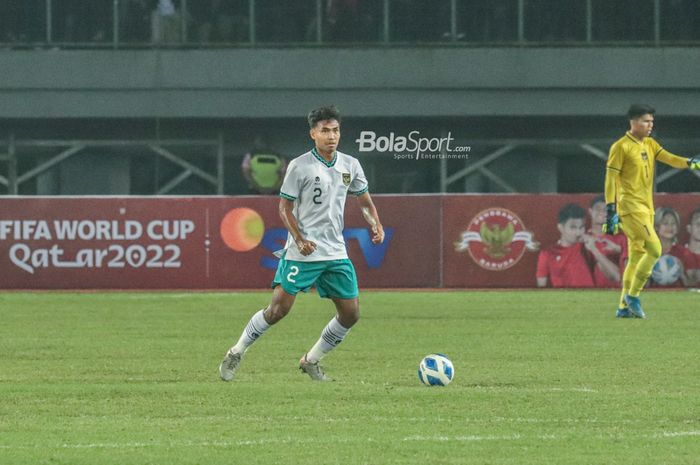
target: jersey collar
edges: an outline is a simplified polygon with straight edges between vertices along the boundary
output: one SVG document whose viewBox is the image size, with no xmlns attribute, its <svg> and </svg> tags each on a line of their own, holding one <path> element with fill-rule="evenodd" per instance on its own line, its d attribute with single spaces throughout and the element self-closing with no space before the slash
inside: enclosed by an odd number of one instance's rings
<svg viewBox="0 0 700 465">
<path fill-rule="evenodd" d="M 315 147 L 310 150 L 314 157 L 324 164 L 327 167 L 332 167 L 336 164 L 337 158 L 337 151 L 333 151 L 333 159 L 329 162 L 319 154 Z"/>
<path fill-rule="evenodd" d="M 626 135 L 627 137 L 633 141 L 638 144 L 643 144 L 643 141 L 640 140 L 635 137 L 628 131 L 627 130 Z"/>
</svg>

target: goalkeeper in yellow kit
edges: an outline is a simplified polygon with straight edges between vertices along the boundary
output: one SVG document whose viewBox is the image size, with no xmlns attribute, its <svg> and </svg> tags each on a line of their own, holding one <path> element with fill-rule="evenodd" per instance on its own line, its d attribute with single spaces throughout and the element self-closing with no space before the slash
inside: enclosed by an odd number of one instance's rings
<svg viewBox="0 0 700 465">
<path fill-rule="evenodd" d="M 605 195 L 607 214 L 606 222 L 603 226 L 603 233 L 615 234 L 620 228 L 627 237 L 629 256 L 622 280 L 622 290 L 619 308 L 616 317 L 621 318 L 646 318 L 639 297 L 662 250 L 660 241 L 654 229 L 654 217 L 653 194 L 655 161 L 659 161 L 678 169 L 700 169 L 700 156 L 689 159 L 672 154 L 661 147 L 650 135 L 653 129 L 655 109 L 647 105 L 633 104 L 628 111 L 630 130 L 611 146 L 606 168 Z"/>
</svg>

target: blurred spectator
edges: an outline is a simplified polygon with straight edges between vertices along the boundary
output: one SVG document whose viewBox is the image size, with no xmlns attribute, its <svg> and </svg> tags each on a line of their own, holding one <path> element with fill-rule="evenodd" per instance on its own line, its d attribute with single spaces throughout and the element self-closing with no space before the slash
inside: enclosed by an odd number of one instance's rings
<svg viewBox="0 0 700 465">
<path fill-rule="evenodd" d="M 244 176 L 248 182 L 250 190 L 255 193 L 262 194 L 274 194 L 278 192 L 282 184 L 286 170 L 286 161 L 282 156 L 267 148 L 261 138 L 257 137 L 255 141 L 253 149 L 245 155 L 242 164 L 242 171 Z"/>
<path fill-rule="evenodd" d="M 592 200 L 588 211 L 591 219 L 591 227 L 584 239 L 587 248 L 591 247 L 590 241 L 607 260 L 595 260 L 595 255 L 589 252 L 591 261 L 596 261 L 593 270 L 593 276 L 596 287 L 603 287 L 618 288 L 624 268 L 627 256 L 627 239 L 621 232 L 614 235 L 602 234 L 602 227 L 606 219 L 606 207 L 604 195 L 598 195 Z"/>
<path fill-rule="evenodd" d="M 586 248 L 595 256 L 596 260 L 605 259 L 595 246 L 584 246 L 585 221 L 586 211 L 576 204 L 567 204 L 559 211 L 557 226 L 561 235 L 557 244 L 540 252 L 538 259 L 536 275 L 538 287 L 573 288 L 595 287 L 591 265 L 586 258 Z"/>
<path fill-rule="evenodd" d="M 677 212 L 673 208 L 665 207 L 660 207 L 656 209 L 654 219 L 654 226 L 660 240 L 662 247 L 662 254 L 655 266 L 651 276 L 651 285 L 665 287 L 682 287 L 687 280 L 685 276 L 683 265 L 687 250 L 678 243 L 678 235 L 680 231 L 680 218 Z"/>
<path fill-rule="evenodd" d="M 691 213 L 687 228 L 689 235 L 689 241 L 686 247 L 684 266 L 686 274 L 688 286 L 696 287 L 700 286 L 700 208 L 697 209 Z"/>
<path fill-rule="evenodd" d="M 181 41 L 181 18 L 179 8 L 179 1 L 167 0 L 159 0 L 151 15 L 151 21 L 152 41 L 155 43 L 173 43 Z"/>
</svg>

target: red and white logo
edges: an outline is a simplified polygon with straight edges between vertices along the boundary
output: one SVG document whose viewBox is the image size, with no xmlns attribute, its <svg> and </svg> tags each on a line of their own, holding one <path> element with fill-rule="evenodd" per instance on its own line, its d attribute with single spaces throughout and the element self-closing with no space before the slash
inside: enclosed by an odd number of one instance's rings
<svg viewBox="0 0 700 465">
<path fill-rule="evenodd" d="M 458 242 L 453 243 L 457 252 L 468 251 L 474 262 L 486 270 L 499 271 L 509 269 L 519 262 L 526 250 L 533 252 L 539 250 L 539 243 L 534 241 L 533 233 L 526 230 L 522 220 L 513 212 L 504 208 L 494 207 L 479 212 L 470 222 L 467 230 L 462 232 Z"/>
</svg>

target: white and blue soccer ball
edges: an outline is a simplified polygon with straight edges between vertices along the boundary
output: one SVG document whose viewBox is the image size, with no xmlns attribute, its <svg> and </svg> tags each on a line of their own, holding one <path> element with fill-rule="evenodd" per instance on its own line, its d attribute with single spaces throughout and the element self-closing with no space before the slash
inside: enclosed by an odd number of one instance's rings
<svg viewBox="0 0 700 465">
<path fill-rule="evenodd" d="M 418 373 L 418 377 L 423 384 L 431 386 L 446 386 L 451 382 L 454 376 L 454 366 L 448 357 L 443 354 L 431 354 L 424 357 L 419 364 Z"/>
<path fill-rule="evenodd" d="M 654 266 L 651 277 L 653 282 L 662 285 L 669 285 L 675 283 L 681 277 L 682 269 L 681 263 L 677 257 L 670 255 L 662 255 Z"/>
</svg>

